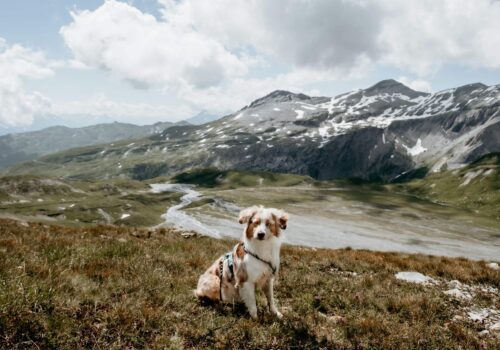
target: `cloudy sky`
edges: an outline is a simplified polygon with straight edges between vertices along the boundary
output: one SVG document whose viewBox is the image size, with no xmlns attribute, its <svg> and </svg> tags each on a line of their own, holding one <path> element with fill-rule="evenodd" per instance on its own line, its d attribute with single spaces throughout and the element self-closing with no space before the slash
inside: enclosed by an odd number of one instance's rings
<svg viewBox="0 0 500 350">
<path fill-rule="evenodd" d="M 367 87 L 382 79 L 395 78 L 418 90 L 435 91 L 479 81 L 489 85 L 500 84 L 500 1 L 496 0 L 252 0 L 18 0 L 0 2 L 0 126 L 15 127 L 28 126 L 41 117 L 58 124 L 62 119 L 82 123 L 117 120 L 143 124 L 184 119 L 204 110 L 210 113 L 222 114 L 239 109 L 254 99 L 277 89 L 331 96 L 354 89 Z"/>
</svg>

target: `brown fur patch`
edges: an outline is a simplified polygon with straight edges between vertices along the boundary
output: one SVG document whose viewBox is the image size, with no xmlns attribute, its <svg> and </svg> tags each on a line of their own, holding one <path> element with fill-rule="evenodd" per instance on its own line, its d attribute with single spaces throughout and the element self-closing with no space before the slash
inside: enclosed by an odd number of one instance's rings
<svg viewBox="0 0 500 350">
<path fill-rule="evenodd" d="M 243 247 L 243 243 L 239 243 L 237 246 L 236 250 L 236 254 L 235 254 L 238 258 L 243 259 L 243 258 L 245 254 L 244 248 Z"/>
<path fill-rule="evenodd" d="M 279 219 L 279 224 L 281 228 L 282 229 L 286 229 L 287 225 L 288 217 L 288 215 L 286 214 Z"/>
<path fill-rule="evenodd" d="M 268 226 L 275 237 L 279 237 L 280 233 L 280 226 L 278 223 L 277 217 L 273 214 L 272 215 L 272 219 L 274 220 L 270 221 L 268 219 Z"/>
<path fill-rule="evenodd" d="M 254 225 L 252 222 L 249 222 L 246 229 L 245 234 L 246 232 L 246 236 L 249 240 L 250 239 L 253 237 L 253 231 L 255 226 Z"/>
<path fill-rule="evenodd" d="M 219 266 L 221 258 L 219 258 L 216 262 L 212 267 L 212 268 L 210 272 L 211 273 L 217 276 L 219 276 Z"/>
<path fill-rule="evenodd" d="M 249 240 L 250 239 L 253 237 L 253 232 L 255 227 L 260 223 L 260 219 L 257 217 L 253 217 L 252 215 L 252 217 L 249 221 L 245 233 L 246 231 L 246 236 Z"/>
<path fill-rule="evenodd" d="M 236 273 L 236 279 L 238 284 L 240 285 L 248 280 L 248 275 L 244 266 L 242 265 L 241 264 Z"/>
</svg>

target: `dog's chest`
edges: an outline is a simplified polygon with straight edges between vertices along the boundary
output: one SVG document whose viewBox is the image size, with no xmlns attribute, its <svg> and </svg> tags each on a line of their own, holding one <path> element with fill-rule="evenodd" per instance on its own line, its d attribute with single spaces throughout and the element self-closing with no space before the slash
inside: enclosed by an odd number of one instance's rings
<svg viewBox="0 0 500 350">
<path fill-rule="evenodd" d="M 248 261 L 247 268 L 249 280 L 255 284 L 260 287 L 264 285 L 273 275 L 271 270 L 268 266 L 263 264 L 262 262 L 252 259 Z"/>
<path fill-rule="evenodd" d="M 257 287 L 262 288 L 266 283 L 272 276 L 272 273 L 268 272 L 263 272 L 257 279 L 255 283 Z"/>
</svg>

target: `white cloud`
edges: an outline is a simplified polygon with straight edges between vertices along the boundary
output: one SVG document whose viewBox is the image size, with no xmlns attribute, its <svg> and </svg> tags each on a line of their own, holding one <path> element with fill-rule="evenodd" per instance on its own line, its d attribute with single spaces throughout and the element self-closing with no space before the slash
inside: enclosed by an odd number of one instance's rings
<svg viewBox="0 0 500 350">
<path fill-rule="evenodd" d="M 424 92 L 433 92 L 432 88 L 431 83 L 425 80 L 421 79 L 417 79 L 413 80 L 408 78 L 404 76 L 403 76 L 396 79 L 400 82 L 414 90 Z"/>
<path fill-rule="evenodd" d="M 75 57 L 72 65 L 78 68 L 95 67 L 106 70 L 140 88 L 156 88 L 178 98 L 177 104 L 171 108 L 178 110 L 185 104 L 183 111 L 203 109 L 218 113 L 237 109 L 275 88 L 306 92 L 314 83 L 358 77 L 369 70 L 382 67 L 399 68 L 414 79 L 402 77 L 403 83 L 417 90 L 428 91 L 432 89 L 429 79 L 443 66 L 451 64 L 472 67 L 500 68 L 500 2 L 491 0 L 433 0 L 411 1 L 389 0 L 314 0 L 158 0 L 162 17 L 158 19 L 141 11 L 129 3 L 107 0 L 98 9 L 74 12 L 72 22 L 61 28 L 60 33 Z"/>
<path fill-rule="evenodd" d="M 246 73 L 248 67 L 240 58 L 228 51 L 217 41 L 199 32 L 163 21 L 158 21 L 154 16 L 142 12 L 133 6 L 113 0 L 109 0 L 94 11 L 72 12 L 73 22 L 61 28 L 60 32 L 68 46 L 78 60 L 87 65 L 108 70 L 138 87 L 166 86 L 174 90 L 181 85 L 189 85 L 200 88 L 206 88 L 217 85 L 226 79 L 236 77 Z"/>
<path fill-rule="evenodd" d="M 500 2 L 491 0 L 428 0 L 412 1 L 382 0 L 381 4 L 384 10 L 383 23 L 379 44 L 387 52 L 383 57 L 383 62 L 405 68 L 422 76 L 427 76 L 439 70 L 443 65 L 450 64 L 499 69 L 500 63 Z"/>
<path fill-rule="evenodd" d="M 335 1 L 329 0 L 256 0 L 252 1 L 242 0 L 191 0 L 187 1 L 169 0 L 158 0 L 164 7 L 162 12 L 165 19 L 178 26 L 193 28 L 214 38 L 232 48 L 252 47 L 258 52 L 273 56 L 284 62 L 300 67 L 319 69 L 336 69 L 340 67 L 347 72 L 359 62 L 369 59 L 377 59 L 381 51 L 377 44 L 377 34 L 381 31 L 379 18 L 380 8 L 372 2 L 361 0 L 348 1 L 340 0 Z"/>
<path fill-rule="evenodd" d="M 32 93 L 25 92 L 23 88 L 23 81 L 27 79 L 38 79 L 53 75 L 53 70 L 47 67 L 47 61 L 43 53 L 29 49 L 17 44 L 9 46 L 5 40 L 0 37 L 0 123 L 8 126 L 25 125 L 31 124 L 34 114 L 47 109 L 50 104 L 49 100 L 41 94 L 36 92 Z"/>
<path fill-rule="evenodd" d="M 233 48 L 250 46 L 259 52 L 274 56 L 283 62 L 288 62 L 300 67 L 327 68 L 341 68 L 347 72 L 361 61 L 387 64 L 406 69 L 421 76 L 427 76 L 434 73 L 444 65 L 451 64 L 499 69 L 500 63 L 500 2 L 492 0 L 426 0 L 416 1 L 380 0 L 376 2 L 363 0 L 348 1 L 344 0 L 252 0 L 158 0 L 164 7 L 162 13 L 165 18 L 180 26 L 191 27 L 214 38 Z M 232 9 L 226 16 L 227 9 Z"/>
<path fill-rule="evenodd" d="M 50 110 L 51 114 L 79 118 L 83 115 L 93 117 L 103 117 L 122 120 L 125 118 L 129 121 L 141 124 L 145 124 L 158 121 L 178 121 L 194 115 L 197 111 L 192 109 L 185 105 L 155 105 L 144 103 L 129 103 L 121 101 L 114 101 L 104 96 L 98 96 L 87 100 L 75 101 L 65 101 L 54 103 Z"/>
</svg>

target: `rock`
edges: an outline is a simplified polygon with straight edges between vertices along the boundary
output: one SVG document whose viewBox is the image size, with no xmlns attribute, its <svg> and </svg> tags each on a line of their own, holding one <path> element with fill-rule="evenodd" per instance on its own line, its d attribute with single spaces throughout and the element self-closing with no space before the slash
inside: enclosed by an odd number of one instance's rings
<svg viewBox="0 0 500 350">
<path fill-rule="evenodd" d="M 448 284 L 450 287 L 451 288 L 457 288 L 457 289 L 462 287 L 462 283 L 457 280 L 452 280 L 448 282 Z"/>
<path fill-rule="evenodd" d="M 332 316 L 328 317 L 328 321 L 329 321 L 335 324 L 346 324 L 346 319 L 344 317 L 337 315 Z"/>
<path fill-rule="evenodd" d="M 492 262 L 486 265 L 486 266 L 494 270 L 499 270 L 500 268 L 499 264 L 495 262 Z"/>
<path fill-rule="evenodd" d="M 346 323 L 346 319 L 344 317 L 337 315 L 335 315 L 329 316 L 321 312 L 318 312 L 318 316 L 322 317 L 320 318 L 325 318 L 327 321 L 336 324 L 344 324 Z"/>
<path fill-rule="evenodd" d="M 473 321 L 478 322 L 484 322 L 485 319 L 487 319 L 491 312 L 489 309 L 474 309 L 468 312 L 467 313 L 468 317 Z"/>
<path fill-rule="evenodd" d="M 181 236 L 187 239 L 188 238 L 198 237 L 197 236 L 199 235 L 195 232 L 184 232 L 180 234 L 182 235 Z"/>
<path fill-rule="evenodd" d="M 395 278 L 401 280 L 405 280 L 403 281 L 410 282 L 420 284 L 435 284 L 438 282 L 437 281 L 430 277 L 424 275 L 418 272 L 400 272 L 396 274 L 395 273 Z"/>
<path fill-rule="evenodd" d="M 445 294 L 459 299 L 472 299 L 472 295 L 469 293 L 465 291 L 455 288 L 442 292 Z"/>
</svg>

